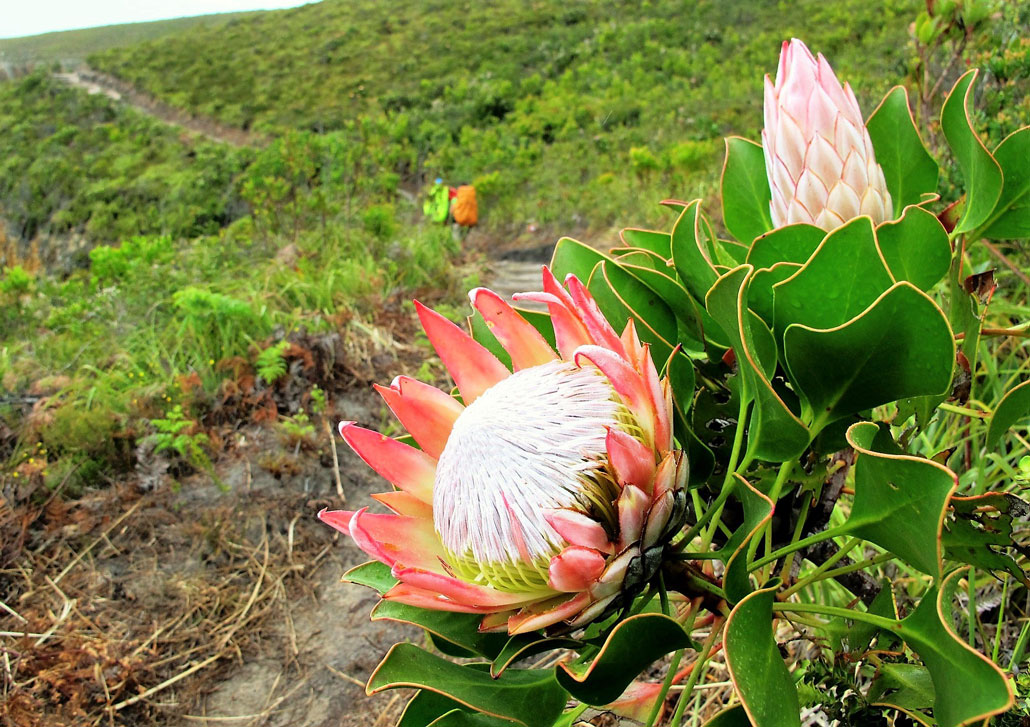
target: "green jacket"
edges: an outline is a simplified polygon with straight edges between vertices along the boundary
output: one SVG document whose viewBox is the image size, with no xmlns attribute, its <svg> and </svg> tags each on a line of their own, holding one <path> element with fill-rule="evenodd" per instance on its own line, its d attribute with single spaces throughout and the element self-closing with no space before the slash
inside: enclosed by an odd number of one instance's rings
<svg viewBox="0 0 1030 727">
<path fill-rule="evenodd" d="M 431 220 L 438 223 L 445 223 L 447 218 L 449 209 L 449 191 L 447 186 L 443 184 L 435 184 L 430 189 L 423 206 L 424 215 Z"/>
</svg>

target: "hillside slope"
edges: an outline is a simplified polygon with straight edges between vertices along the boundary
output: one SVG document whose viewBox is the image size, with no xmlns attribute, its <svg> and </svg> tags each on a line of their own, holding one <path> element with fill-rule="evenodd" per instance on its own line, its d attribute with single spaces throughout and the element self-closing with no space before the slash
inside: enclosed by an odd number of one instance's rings
<svg viewBox="0 0 1030 727">
<path fill-rule="evenodd" d="M 421 3 L 326 0 L 318 4 L 233 21 L 224 27 L 97 54 L 89 62 L 173 105 L 235 125 L 263 130 L 306 129 L 322 133 L 337 130 L 359 138 L 369 127 L 399 150 L 399 173 L 418 182 L 427 174 L 475 182 L 482 193 L 485 224 L 538 222 L 570 230 L 588 222 L 600 226 L 658 221 L 654 202 L 667 196 L 688 197 L 710 194 L 721 160 L 723 134 L 738 133 L 754 137 L 760 124 L 762 75 L 774 70 L 781 40 L 798 35 L 830 58 L 842 77 L 851 81 L 867 111 L 908 70 L 907 27 L 921 3 L 856 0 L 728 3 L 665 0 L 648 4 L 542 0 L 531 5 L 511 0 L 481 4 L 444 0 Z"/>
<path fill-rule="evenodd" d="M 86 56 L 114 47 L 127 45 L 192 31 L 204 27 L 218 26 L 230 20 L 244 17 L 253 13 L 237 12 L 206 15 L 157 21 L 120 24 L 91 28 L 47 33 L 25 37 L 0 39 L 0 60 L 16 65 L 31 63 L 48 63 L 52 62 L 71 63 L 82 61 Z"/>
</svg>

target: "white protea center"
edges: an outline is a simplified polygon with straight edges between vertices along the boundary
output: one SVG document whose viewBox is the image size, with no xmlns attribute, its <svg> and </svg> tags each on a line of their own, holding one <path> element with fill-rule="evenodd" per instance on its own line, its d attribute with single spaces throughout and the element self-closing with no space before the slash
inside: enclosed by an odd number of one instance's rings
<svg viewBox="0 0 1030 727">
<path fill-rule="evenodd" d="M 562 549 L 564 541 L 543 518 L 546 511 L 558 508 L 574 508 L 611 522 L 613 501 L 618 495 L 608 470 L 606 438 L 608 428 L 626 428 L 627 409 L 616 399 L 611 384 L 595 367 L 556 361 L 518 371 L 488 389 L 459 415 L 438 462 L 433 493 L 433 514 L 436 530 L 447 550 L 454 556 L 448 565 L 463 578 L 486 583 L 503 590 L 516 590 L 531 586 L 546 587 L 548 560 Z"/>
</svg>

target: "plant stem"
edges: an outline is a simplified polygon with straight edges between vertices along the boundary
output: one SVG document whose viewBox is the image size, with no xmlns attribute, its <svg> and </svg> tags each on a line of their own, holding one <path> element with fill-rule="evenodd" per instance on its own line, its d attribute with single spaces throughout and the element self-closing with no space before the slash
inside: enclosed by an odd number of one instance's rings
<svg viewBox="0 0 1030 727">
<path fill-rule="evenodd" d="M 846 522 L 845 524 L 817 533 L 783 547 L 753 562 L 750 567 L 750 570 L 754 570 L 793 552 L 803 549 L 819 542 L 844 535 L 849 531 Z"/>
<path fill-rule="evenodd" d="M 945 402 L 938 405 L 940 409 L 968 417 L 984 419 L 991 416 L 991 412 L 985 412 L 949 404 Z"/>
<path fill-rule="evenodd" d="M 744 461 L 738 463 L 743 442 L 743 437 L 749 410 L 749 404 L 746 400 L 746 392 L 742 387 L 741 396 L 741 403 L 738 410 L 738 418 L 730 458 L 719 495 L 707 510 L 704 515 L 688 532 L 683 542 L 688 543 L 698 534 L 707 522 L 712 521 L 702 538 L 702 544 L 700 550 L 705 551 L 709 548 L 713 538 L 726 501 L 734 488 L 735 483 L 734 476 L 739 469 L 745 469 L 750 463 L 750 458 L 746 457 Z"/>
<path fill-rule="evenodd" d="M 774 511 L 777 504 L 784 485 L 794 467 L 794 461 L 792 460 L 781 464 L 777 477 L 770 491 L 769 495 Z M 763 532 L 758 532 L 752 538 L 748 546 L 747 556 L 750 561 L 757 551 L 758 543 L 762 538 Z M 767 553 L 771 550 L 772 546 L 771 519 L 762 526 L 764 533 L 765 548 Z"/>
<path fill-rule="evenodd" d="M 792 535 L 791 542 L 797 541 L 802 535 L 804 528 L 812 503 L 812 497 L 806 497 L 803 502 L 802 509 L 800 513 Z M 781 570 L 781 579 L 786 583 L 793 566 L 795 553 L 791 553 L 786 559 Z"/>
<path fill-rule="evenodd" d="M 644 727 L 654 727 L 656 721 L 667 696 L 685 649 L 678 649 L 673 655 L 659 695 Z M 691 604 L 690 610 L 683 628 L 685 632 L 689 635 L 693 629 L 694 624 L 702 599 L 695 599 Z"/>
<path fill-rule="evenodd" d="M 895 557 L 892 553 L 883 553 L 874 557 L 833 570 L 827 571 L 807 577 L 782 593 L 784 597 L 791 595 L 814 582 L 833 578 L 867 568 L 891 560 Z M 834 559 L 826 561 L 820 568 L 824 567 Z M 834 558 L 841 554 L 844 550 L 843 548 Z"/>
<path fill-rule="evenodd" d="M 690 700 L 691 693 L 699 680 L 715 642 L 722 629 L 722 621 L 716 621 L 713 625 L 710 635 L 703 644 L 702 649 L 694 663 L 689 677 L 678 699 L 675 713 L 669 723 L 669 727 L 680 727 L 686 706 Z"/>
<path fill-rule="evenodd" d="M 819 604 L 795 603 L 773 603 L 772 608 L 773 612 L 810 612 L 830 616 L 834 616 L 850 620 L 864 622 L 896 633 L 900 625 L 898 621 L 878 616 L 865 612 L 861 612 L 850 609 Z"/>
<path fill-rule="evenodd" d="M 1007 573 L 1003 582 L 1003 587 L 996 628 L 995 640 L 992 652 L 992 661 L 997 665 L 1005 610 L 1008 602 L 1007 600 L 1010 577 Z"/>
<path fill-rule="evenodd" d="M 852 538 L 833 555 L 816 568 L 813 572 L 809 574 L 784 592 L 784 596 L 790 595 L 814 580 L 819 580 L 819 576 L 845 557 L 849 552 L 861 542 L 858 538 Z M 788 559 L 786 563 L 791 563 L 793 559 L 793 552 Z"/>
</svg>

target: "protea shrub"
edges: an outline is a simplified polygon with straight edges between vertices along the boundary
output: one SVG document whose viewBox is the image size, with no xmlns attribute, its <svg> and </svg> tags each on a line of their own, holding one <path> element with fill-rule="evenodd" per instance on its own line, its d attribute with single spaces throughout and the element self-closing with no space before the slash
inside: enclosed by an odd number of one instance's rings
<svg viewBox="0 0 1030 727">
<path fill-rule="evenodd" d="M 814 57 L 802 41 L 795 39 L 783 43 L 775 83 L 765 76 L 763 146 L 771 194 L 770 213 L 775 227 L 796 223 L 809 223 L 829 231 L 860 215 L 868 215 L 877 224 L 890 219 L 893 207 L 882 169 L 875 159 L 873 145 L 850 84 L 841 85 L 822 53 Z"/>
<path fill-rule="evenodd" d="M 455 381 L 460 398 L 403 375 L 378 391 L 421 449 L 344 421 L 340 434 L 359 456 L 397 489 L 373 496 L 393 512 L 381 515 L 367 511 L 322 511 L 321 520 L 350 535 L 365 553 L 389 566 L 398 583 L 383 598 L 428 609 L 484 614 L 481 629 L 519 633 L 557 625 L 578 627 L 624 604 L 655 576 L 667 541 L 681 527 L 685 514 L 686 457 L 675 448 L 670 417 L 672 402 L 669 380 L 660 378 L 648 346 L 640 342 L 631 319 L 619 336 L 579 279 L 570 275 L 563 285 L 544 267 L 542 292 L 516 295 L 548 306 L 558 351 L 553 350 L 538 330 L 498 295 L 481 287 L 469 293 L 472 303 L 511 358 L 513 371 L 458 326 L 416 302 L 416 309 L 427 336 Z"/>
</svg>

